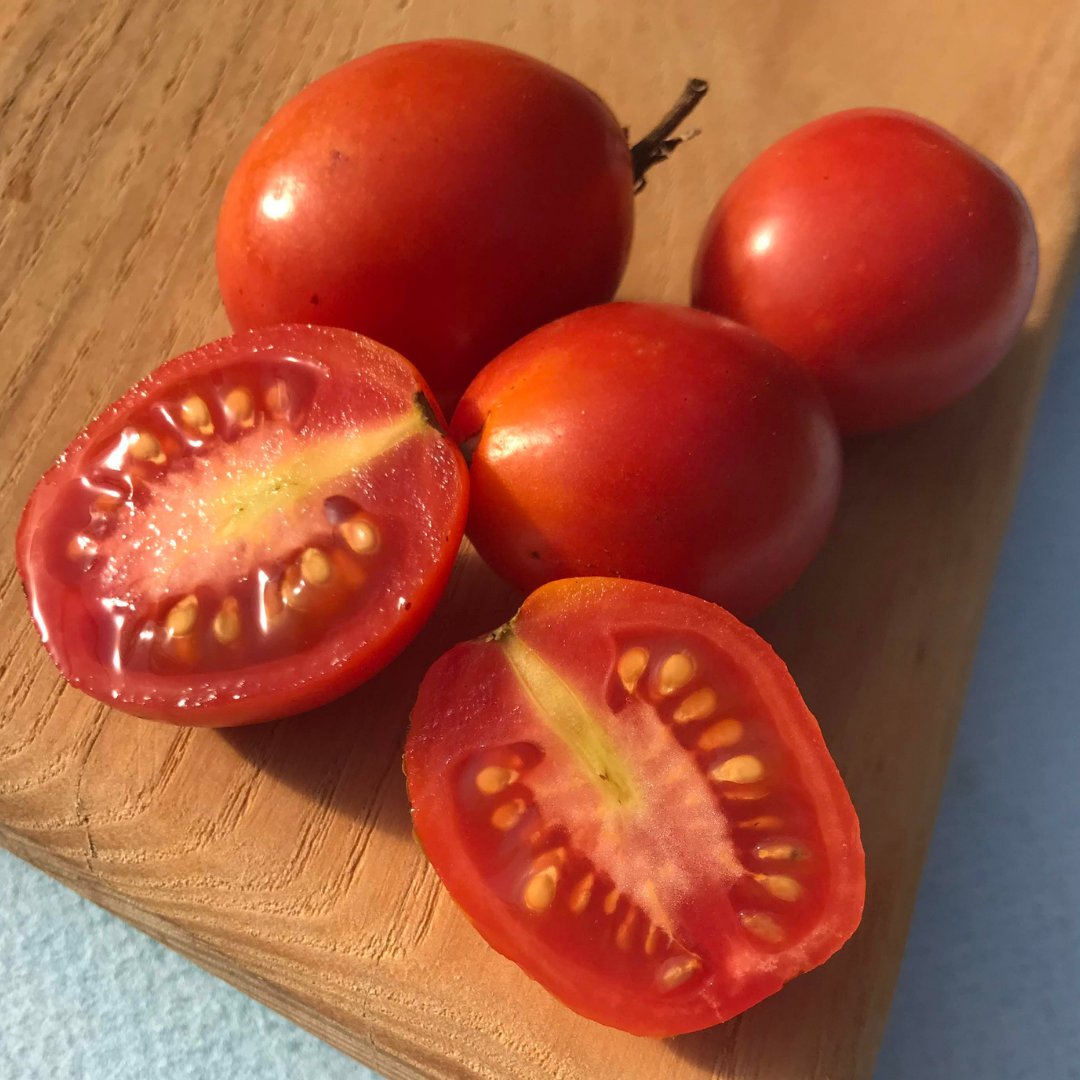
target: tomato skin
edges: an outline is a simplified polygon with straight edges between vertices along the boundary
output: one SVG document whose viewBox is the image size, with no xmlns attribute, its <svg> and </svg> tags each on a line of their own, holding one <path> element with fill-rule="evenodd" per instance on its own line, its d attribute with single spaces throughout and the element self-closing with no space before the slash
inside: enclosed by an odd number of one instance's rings
<svg viewBox="0 0 1080 1080">
<path fill-rule="evenodd" d="M 236 329 L 282 322 L 309 322 L 348 327 L 385 343 L 407 355 L 426 376 L 441 402 L 451 406 L 474 373 L 502 348 L 535 327 L 571 310 L 612 298 L 625 268 L 632 231 L 633 180 L 629 150 L 620 125 L 605 104 L 580 82 L 542 62 L 507 49 L 478 42 L 436 39 L 382 48 L 330 72 L 287 103 L 257 135 L 234 172 L 222 205 L 217 238 L 218 275 L 227 314 Z"/>
<path fill-rule="evenodd" d="M 649 581 L 705 597 L 745 617 L 766 606 L 794 582 L 821 545 L 833 517 L 841 483 L 841 453 L 837 434 L 822 392 L 798 366 L 750 330 L 710 314 L 668 305 L 615 303 L 578 312 L 538 330 L 500 355 L 469 387 L 450 424 L 453 435 L 464 443 L 479 437 L 471 462 L 470 538 L 493 568 L 524 591 L 560 577 L 599 574 Z"/>
<path fill-rule="evenodd" d="M 857 817 L 818 728 L 781 661 L 753 631 L 713 604 L 660 587 L 620 579 L 584 578 L 552 582 L 530 595 L 507 627 L 486 638 L 454 647 L 430 668 L 420 688 L 405 749 L 405 768 L 416 836 L 449 892 L 485 940 L 572 1009 L 593 1020 L 638 1035 L 664 1037 L 700 1029 L 729 1019 L 776 991 L 791 978 L 824 962 L 851 937 L 861 918 L 865 888 L 865 868 Z M 556 900 L 544 913 L 531 913 L 504 892 L 505 877 L 481 859 L 484 827 L 463 808 L 462 763 L 520 738 L 522 704 L 497 645 L 505 633 L 518 633 L 561 663 L 560 673 L 582 686 L 607 674 L 612 642 L 631 626 L 669 629 L 676 634 L 699 635 L 716 645 L 752 687 L 761 707 L 767 710 L 794 760 L 816 817 L 819 865 L 825 866 L 822 905 L 805 935 L 788 947 L 751 956 L 737 976 L 714 968 L 690 994 L 666 994 L 632 981 L 608 966 L 614 960 L 642 961 L 640 934 L 631 948 L 605 952 L 602 937 L 574 936 L 580 915 L 570 916 L 567 908 L 573 876 L 560 884 Z M 675 917 L 677 937 L 686 936 L 711 964 L 739 949 L 714 905 L 716 888 L 701 880 Z M 705 833 L 699 841 L 707 846 L 724 842 Z M 572 831 L 563 843 L 574 849 L 579 839 Z M 532 773 L 526 771 L 520 782 L 527 787 Z M 511 785 L 507 797 L 523 788 Z M 631 764 L 645 768 L 648 758 Z"/>
<path fill-rule="evenodd" d="M 194 381 L 229 388 L 228 372 L 239 362 L 256 371 L 272 363 L 303 363 L 333 386 L 320 410 L 334 422 L 347 422 L 350 415 L 391 411 L 421 394 L 437 423 L 443 421 L 426 383 L 405 359 L 381 345 L 339 329 L 304 326 L 279 326 L 219 340 L 167 361 L 135 385 L 84 428 L 35 487 L 24 510 L 16 536 L 16 557 L 31 615 L 54 662 L 69 683 L 93 697 L 137 716 L 191 726 L 234 726 L 295 714 L 340 696 L 380 670 L 407 645 L 427 620 L 448 580 L 464 530 L 468 478 L 464 461 L 448 439 L 438 436 L 440 491 L 430 502 L 440 534 L 432 538 L 434 555 L 419 579 L 401 583 L 409 590 L 407 606 L 388 618 L 369 623 L 348 616 L 322 638 L 304 639 L 290 655 L 213 672 L 196 665 L 167 675 L 114 661 L 115 670 L 102 660 L 103 637 L 92 610 L 102 598 L 70 572 L 64 544 L 85 525 L 75 493 L 96 475 L 92 458 L 98 448 L 126 429 L 132 417 Z M 300 438 L 317 439 L 314 420 L 301 425 Z M 146 538 L 135 533 L 124 541 L 141 544 Z M 94 576 L 89 569 L 81 575 L 89 582 Z"/>
<path fill-rule="evenodd" d="M 721 197 L 707 225 L 697 254 L 693 290 L 694 304 L 748 324 L 814 372 L 826 390 L 842 431 L 849 434 L 877 431 L 917 420 L 953 402 L 977 385 L 1005 355 L 1019 333 L 1033 297 L 1038 267 L 1037 240 L 1032 215 L 1019 189 L 996 165 L 938 126 L 910 114 L 883 109 L 858 109 L 824 117 L 786 136 L 753 160 Z"/>
</svg>

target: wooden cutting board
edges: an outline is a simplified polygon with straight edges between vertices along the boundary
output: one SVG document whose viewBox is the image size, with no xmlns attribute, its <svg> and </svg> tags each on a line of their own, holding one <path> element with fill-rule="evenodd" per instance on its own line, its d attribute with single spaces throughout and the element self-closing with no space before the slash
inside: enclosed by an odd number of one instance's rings
<svg viewBox="0 0 1080 1080">
<path fill-rule="evenodd" d="M 566 0 L 358 0 L 336 3 L 257 0 L 209 5 L 202 0 L 11 0 L 0 9 L 0 513 L 5 541 L 0 604 L 0 838 L 4 845 L 390 1077 L 605 1078 L 866 1078 L 883 1028 L 992 571 L 1067 283 L 1080 206 L 1080 10 L 1074 0 L 740 2 L 736 0 Z M 705 133 L 654 174 L 638 202 L 638 233 L 624 296 L 685 301 L 695 238 L 714 200 L 742 163 L 790 127 L 840 107 L 871 103 L 910 108 L 944 124 L 1004 164 L 1031 198 L 1044 250 L 1040 294 L 1024 337 L 998 375 L 959 407 L 912 429 L 850 445 L 845 499 L 832 540 L 798 589 L 760 624 L 789 663 L 823 727 L 862 817 L 871 879 L 864 926 L 838 958 L 725 1027 L 660 1043 L 613 1033 L 572 1015 L 485 945 L 449 900 L 412 840 L 399 758 L 404 726 L 419 674 L 448 643 L 489 629 L 509 614 L 517 598 L 466 553 L 435 623 L 402 659 L 367 688 L 316 714 L 237 733 L 179 730 L 122 717 L 66 688 L 46 658 L 27 617 L 10 550 L 16 516 L 36 478 L 88 418 L 161 359 L 226 331 L 215 288 L 212 231 L 223 186 L 244 145 L 274 108 L 311 79 L 347 58 L 388 42 L 446 33 L 504 42 L 555 62 L 596 87 L 637 135 L 659 116 L 691 74 L 710 78 L 713 89 L 694 121 Z"/>
</svg>

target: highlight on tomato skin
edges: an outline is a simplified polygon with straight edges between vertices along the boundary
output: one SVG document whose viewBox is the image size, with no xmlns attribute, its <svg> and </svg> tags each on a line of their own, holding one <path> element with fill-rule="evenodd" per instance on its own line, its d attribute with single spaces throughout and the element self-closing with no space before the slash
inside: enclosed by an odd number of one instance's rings
<svg viewBox="0 0 1080 1080">
<path fill-rule="evenodd" d="M 865 889 L 864 859 L 855 810 L 816 724 L 784 665 L 762 639 L 719 606 L 661 587 L 622 579 L 582 578 L 551 582 L 530 595 L 511 621 L 485 638 L 456 646 L 428 669 L 412 714 L 404 761 L 415 834 L 448 891 L 486 941 L 580 1015 L 634 1034 L 663 1037 L 697 1030 L 730 1019 L 831 957 L 850 937 L 860 922 Z"/>
<path fill-rule="evenodd" d="M 192 725 L 224 726 L 270 719 L 310 709 L 353 688 L 391 661 L 421 628 L 445 587 L 464 531 L 468 472 L 421 375 L 397 352 L 345 330 L 305 326 L 280 326 L 226 338 L 172 359 L 130 389 L 81 432 L 32 491 L 17 534 L 17 560 L 33 620 L 53 661 L 70 684 L 92 696 L 135 715 Z"/>
<path fill-rule="evenodd" d="M 827 115 L 787 134 L 752 160 L 719 198 L 701 238 L 693 274 L 693 304 L 749 325 L 811 371 L 822 383 L 843 434 L 876 432 L 918 420 L 958 400 L 984 379 L 1005 356 L 1019 335 L 1035 294 L 1039 245 L 1033 216 L 1019 187 L 995 163 L 938 125 L 899 110 L 863 108 Z"/>
<path fill-rule="evenodd" d="M 451 420 L 451 431 L 471 456 L 470 540 L 493 569 L 525 592 L 563 576 L 606 575 L 652 582 L 703 597 L 749 619 L 793 585 L 824 543 L 838 503 L 842 476 L 841 441 L 823 391 L 805 370 L 752 330 L 709 313 L 667 304 L 618 302 L 581 310 L 536 330 L 497 356 L 471 383 Z"/>
</svg>

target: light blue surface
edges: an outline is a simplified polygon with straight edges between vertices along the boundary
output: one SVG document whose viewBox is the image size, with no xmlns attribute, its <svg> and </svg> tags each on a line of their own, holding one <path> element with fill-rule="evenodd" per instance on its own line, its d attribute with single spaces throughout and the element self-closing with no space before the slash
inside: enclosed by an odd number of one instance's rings
<svg viewBox="0 0 1080 1080">
<path fill-rule="evenodd" d="M 1080 631 L 1076 578 L 1080 555 L 1080 295 L 1074 303 L 1040 414 L 1016 513 L 1003 553 L 879 1068 L 877 1080 L 1080 1080 Z M 13 858 L 0 852 L 0 1080 L 247 1080 L 368 1080 L 375 1075 Z"/>
</svg>

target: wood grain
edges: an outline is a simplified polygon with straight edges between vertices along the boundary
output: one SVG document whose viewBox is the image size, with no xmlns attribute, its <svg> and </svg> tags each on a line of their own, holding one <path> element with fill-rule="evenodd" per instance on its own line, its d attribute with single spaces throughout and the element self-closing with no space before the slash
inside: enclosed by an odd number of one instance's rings
<svg viewBox="0 0 1080 1080">
<path fill-rule="evenodd" d="M 192 0 L 11 0 L 0 8 L 0 512 L 7 554 L 0 575 L 0 842 L 390 1077 L 582 1078 L 852 1078 L 869 1076 L 892 990 L 990 578 L 1067 281 L 1080 201 L 1080 7 L 1072 0 L 800 3 L 674 0 L 666 3 L 532 0 L 298 2 L 256 0 L 210 5 Z M 836 959 L 728 1026 L 660 1044 L 606 1031 L 567 1012 L 483 943 L 449 901 L 411 839 L 399 760 L 405 718 L 419 673 L 446 643 L 495 626 L 516 600 L 467 554 L 435 622 L 395 666 L 357 694 L 316 714 L 237 733 L 183 731 L 124 718 L 66 688 L 36 642 L 10 556 L 13 524 L 33 482 L 85 420 L 163 358 L 227 330 L 215 290 L 212 250 L 216 210 L 229 170 L 262 120 L 301 85 L 343 60 L 381 44 L 443 32 L 504 42 L 554 61 L 592 84 L 640 134 L 692 74 L 711 78 L 714 88 L 694 120 L 707 131 L 654 176 L 638 204 L 638 234 L 624 296 L 686 300 L 692 246 L 714 199 L 742 162 L 790 127 L 838 107 L 872 103 L 910 108 L 943 123 L 1002 163 L 1031 197 L 1044 250 L 1040 293 L 1024 338 L 995 377 L 962 405 L 913 429 L 851 445 L 845 499 L 832 541 L 799 588 L 762 622 L 818 714 L 862 816 L 871 875 L 864 928 Z"/>
</svg>

